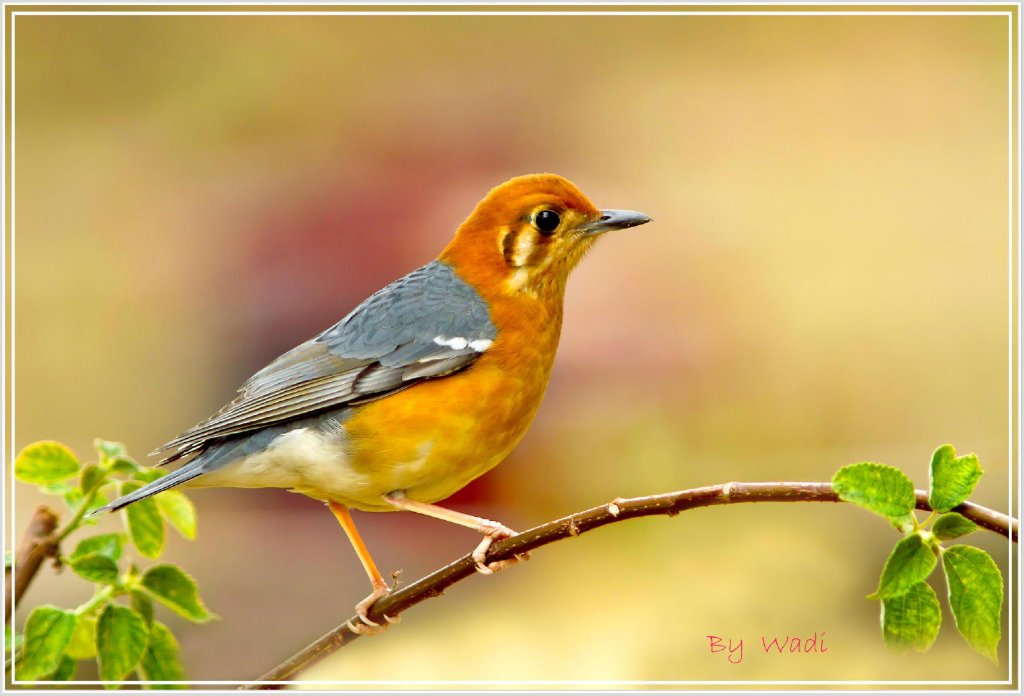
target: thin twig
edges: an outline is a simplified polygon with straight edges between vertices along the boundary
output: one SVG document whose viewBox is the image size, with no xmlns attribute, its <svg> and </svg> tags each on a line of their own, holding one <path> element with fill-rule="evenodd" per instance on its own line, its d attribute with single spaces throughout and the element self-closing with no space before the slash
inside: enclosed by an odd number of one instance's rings
<svg viewBox="0 0 1024 696">
<path fill-rule="evenodd" d="M 55 541 L 58 544 L 79 527 L 99 492 L 99 486 L 95 486 L 91 490 L 87 492 L 73 516 L 63 529 L 55 535 Z"/>
<path fill-rule="evenodd" d="M 35 510 L 16 553 L 14 563 L 15 576 L 12 584 L 11 579 L 11 569 L 5 569 L 6 580 L 5 619 L 9 621 L 13 605 L 22 595 L 35 576 L 46 557 L 56 557 L 59 541 L 55 533 L 58 523 L 58 516 L 49 508 L 41 504 Z"/>
<path fill-rule="evenodd" d="M 663 514 L 671 516 L 690 509 L 718 505 L 760 502 L 841 502 L 830 483 L 801 482 L 741 483 L 735 482 L 639 498 L 621 499 L 549 522 L 493 544 L 486 555 L 488 563 L 509 559 L 550 543 L 575 536 L 606 525 L 634 518 Z M 384 624 L 384 615 L 395 618 L 407 609 L 429 598 L 440 596 L 450 586 L 476 573 L 472 556 L 467 555 L 404 588 L 378 600 L 367 613 L 371 620 Z M 274 688 L 285 685 L 303 671 L 358 637 L 349 626 L 360 621 L 353 617 L 256 680 L 239 688 L 246 689 Z M 985 529 L 998 533 L 1018 542 L 1018 521 L 999 512 L 971 503 L 964 503 L 955 510 Z M 918 490 L 916 508 L 930 512 L 927 492 Z"/>
</svg>

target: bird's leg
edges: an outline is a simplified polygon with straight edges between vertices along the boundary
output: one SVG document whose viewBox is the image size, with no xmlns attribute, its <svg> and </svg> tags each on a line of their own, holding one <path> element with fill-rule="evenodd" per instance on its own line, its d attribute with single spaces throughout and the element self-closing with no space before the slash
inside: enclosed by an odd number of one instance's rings
<svg viewBox="0 0 1024 696">
<path fill-rule="evenodd" d="M 529 560 L 529 553 L 518 555 L 513 559 L 485 564 L 487 550 L 494 541 L 516 535 L 515 531 L 497 522 L 459 512 L 438 506 L 409 499 L 400 490 L 384 496 L 387 502 L 400 509 L 425 515 L 470 528 L 482 533 L 484 538 L 472 553 L 478 573 L 491 574 L 513 564 L 520 559 Z"/>
<path fill-rule="evenodd" d="M 380 598 L 388 594 L 390 590 L 386 582 L 380 573 L 370 553 L 356 527 L 348 508 L 331 500 L 327 505 L 344 530 L 367 574 L 372 586 L 371 594 L 355 606 L 356 614 L 365 625 L 349 623 L 349 627 L 356 633 L 376 633 L 388 628 L 369 619 L 367 613 L 370 607 Z M 394 623 L 399 620 L 384 616 L 388 623 Z"/>
</svg>

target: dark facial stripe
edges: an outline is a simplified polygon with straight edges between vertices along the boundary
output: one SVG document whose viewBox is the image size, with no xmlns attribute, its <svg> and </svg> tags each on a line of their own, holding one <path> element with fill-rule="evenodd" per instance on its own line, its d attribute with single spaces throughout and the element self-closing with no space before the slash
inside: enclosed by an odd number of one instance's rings
<svg viewBox="0 0 1024 696">
<path fill-rule="evenodd" d="M 505 261 L 509 265 L 513 265 L 513 257 L 515 250 L 515 243 L 519 230 L 517 229 L 513 229 L 508 232 L 503 239 L 502 244 L 502 250 Z"/>
</svg>

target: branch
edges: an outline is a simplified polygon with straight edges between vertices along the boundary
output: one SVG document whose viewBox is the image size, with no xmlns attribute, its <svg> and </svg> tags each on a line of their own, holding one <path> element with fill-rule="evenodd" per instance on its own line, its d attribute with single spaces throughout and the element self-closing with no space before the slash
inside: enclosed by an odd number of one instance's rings
<svg viewBox="0 0 1024 696">
<path fill-rule="evenodd" d="M 35 510 L 16 553 L 14 568 L 16 572 L 12 588 L 10 568 L 5 570 L 6 595 L 5 600 L 5 621 L 10 619 L 13 603 L 19 599 L 33 579 L 46 557 L 56 557 L 59 540 L 55 532 L 58 522 L 58 516 L 46 506 L 40 505 Z"/>
<path fill-rule="evenodd" d="M 493 544 L 487 553 L 487 563 L 507 560 L 553 542 L 575 536 L 609 524 L 635 518 L 662 514 L 672 516 L 686 510 L 717 505 L 760 502 L 842 502 L 829 483 L 802 482 L 743 483 L 736 482 L 638 498 L 622 499 L 549 522 Z M 467 555 L 402 589 L 382 598 L 372 605 L 368 613 L 371 620 L 384 624 L 383 614 L 396 618 L 407 609 L 429 598 L 440 596 L 448 587 L 476 573 L 473 558 Z M 255 689 L 280 687 L 314 664 L 359 637 L 345 622 L 253 682 L 239 688 Z M 954 510 L 980 526 L 1018 542 L 1018 521 L 1001 513 L 966 501 Z M 916 490 L 916 509 L 930 511 L 927 491 Z M 358 617 L 352 617 L 351 623 L 359 622 Z"/>
</svg>

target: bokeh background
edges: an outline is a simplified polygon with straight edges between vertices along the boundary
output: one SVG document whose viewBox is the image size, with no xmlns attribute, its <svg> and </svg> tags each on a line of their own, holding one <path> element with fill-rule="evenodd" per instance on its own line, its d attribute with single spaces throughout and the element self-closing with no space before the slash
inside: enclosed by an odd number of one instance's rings
<svg viewBox="0 0 1024 696">
<path fill-rule="evenodd" d="M 275 356 L 337 321 L 367 294 L 432 258 L 487 189 L 521 172 L 553 171 L 573 179 L 599 206 L 644 210 L 655 223 L 608 236 L 578 269 L 569 287 L 562 343 L 546 401 L 525 441 L 506 462 L 449 501 L 453 507 L 522 528 L 613 499 L 735 480 L 826 480 L 843 464 L 868 459 L 901 466 L 925 487 L 930 452 L 944 441 L 979 454 L 986 472 L 973 500 L 1005 511 L 1009 495 L 1007 18 L 988 16 L 735 16 L 19 17 L 16 24 L 16 448 L 41 438 L 60 439 L 88 458 L 94 436 L 124 441 L 139 456 L 220 407 L 246 377 Z M 885 523 L 852 506 L 762 505 L 709 509 L 618 525 L 539 551 L 525 567 L 468 581 L 412 611 L 387 636 L 358 641 L 305 675 L 312 680 L 999 680 L 1008 672 L 967 649 L 947 616 L 932 652 L 894 657 L 881 643 L 877 604 L 866 600 L 895 534 Z M 367 592 L 366 580 L 344 536 L 322 505 L 285 491 L 196 491 L 201 531 L 195 543 L 172 536 L 167 557 L 191 570 L 220 621 L 198 628 L 164 617 L 180 635 L 189 676 L 196 679 L 252 679 L 338 623 Z M 357 520 L 381 567 L 411 580 L 469 551 L 478 541 L 472 532 L 407 514 L 361 515 Z M 81 601 L 85 583 L 46 571 L 26 595 L 24 606 Z M 823 633 L 827 654 L 764 656 L 760 636 L 809 636 Z M 708 651 L 707 634 L 746 640 L 745 660 L 737 666 Z M 19 483 L 15 522 L 20 529 L 40 495 Z M 992 534 L 973 538 L 1006 569 L 1008 545 Z"/>
</svg>

